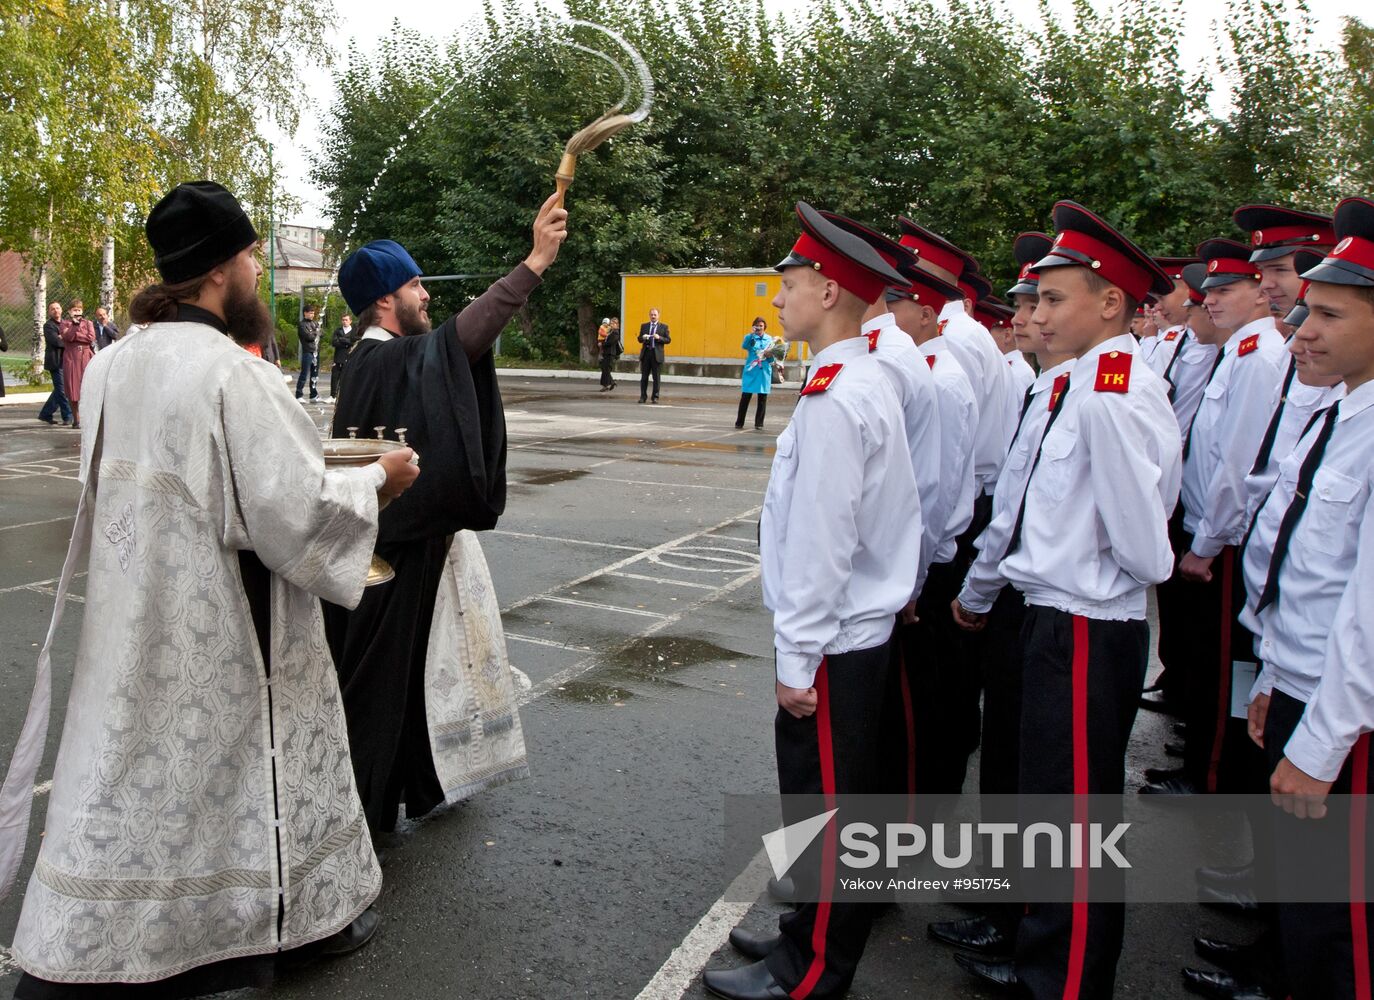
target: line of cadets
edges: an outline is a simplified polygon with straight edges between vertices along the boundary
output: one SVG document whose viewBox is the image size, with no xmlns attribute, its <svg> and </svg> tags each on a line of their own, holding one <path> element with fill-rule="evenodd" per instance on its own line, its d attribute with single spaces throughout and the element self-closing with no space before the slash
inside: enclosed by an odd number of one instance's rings
<svg viewBox="0 0 1374 1000">
<path fill-rule="evenodd" d="M 1331 789 L 1364 806 L 1374 722 L 1374 650 L 1359 611 L 1374 608 L 1374 521 L 1367 515 L 1374 472 L 1374 352 L 1374 202 L 1347 198 L 1331 216 L 1254 204 L 1234 213 L 1250 240 L 1208 239 L 1193 258 L 1153 258 L 1085 207 L 1066 201 L 1053 207 L 1054 236 L 1028 232 L 1015 239 L 1014 309 L 994 299 L 975 259 L 932 231 L 902 217 L 897 240 L 843 217 L 798 204 L 801 236 L 785 261 L 776 306 L 788 338 L 810 342 L 814 363 L 790 424 L 779 438 L 759 530 L 764 598 L 774 617 L 778 711 L 774 729 L 783 795 L 894 792 L 946 795 L 962 790 L 969 756 L 981 743 L 981 793 L 1122 794 L 1126 747 L 1139 705 L 1183 715 L 1183 767 L 1149 772 L 1147 794 L 1274 793 L 1278 806 L 1251 818 L 1256 864 L 1274 864 L 1303 817 L 1318 817 Z M 960 948 L 955 961 L 982 981 L 1037 1000 L 1111 997 L 1126 924 L 1124 903 L 988 905 L 977 916 L 930 925 L 931 937 Z M 1198 938 L 1197 950 L 1227 971 L 1184 970 L 1186 986 L 1209 997 L 1370 998 L 1368 907 L 1356 904 L 1263 907 L 1266 932 L 1251 946 Z M 754 964 L 704 973 L 709 991 L 734 1000 L 841 996 L 849 987 L 869 933 L 872 906 L 827 899 L 782 916 L 777 934 L 735 929 L 730 942 Z M 1157 587 L 1163 676 L 1142 697 L 1150 647 L 1148 588 Z M 1199 886 L 1221 900 L 1239 897 L 1248 869 L 1200 869 Z M 1365 872 L 1363 834 L 1330 824 L 1330 851 Z M 821 835 L 821 856 L 834 867 L 835 825 Z M 1148 317 L 1154 336 L 1131 335 L 1137 313 Z"/>
</svg>

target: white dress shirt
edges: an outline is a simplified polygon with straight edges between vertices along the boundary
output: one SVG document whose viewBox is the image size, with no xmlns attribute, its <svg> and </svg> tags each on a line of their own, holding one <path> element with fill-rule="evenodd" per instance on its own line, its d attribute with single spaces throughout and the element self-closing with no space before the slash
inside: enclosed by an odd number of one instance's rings
<svg viewBox="0 0 1374 1000">
<path fill-rule="evenodd" d="M 1187 327 L 1178 340 L 1174 349 L 1171 368 L 1167 363 L 1160 371 L 1163 376 L 1167 371 L 1167 381 L 1173 385 L 1173 409 L 1178 426 L 1181 440 L 1185 439 L 1195 416 L 1219 349 L 1217 345 L 1203 344 L 1198 341 L 1195 332 Z"/>
<path fill-rule="evenodd" d="M 1252 523 L 1260 506 L 1272 490 L 1277 480 L 1281 461 L 1292 453 L 1300 437 L 1316 413 L 1345 395 L 1343 383 L 1333 387 L 1308 386 L 1301 383 L 1296 377 L 1289 387 L 1269 460 L 1265 467 L 1249 473 L 1246 478 L 1246 524 Z M 1279 404 L 1282 393 L 1282 379 L 1276 387 L 1270 414 Z"/>
<path fill-rule="evenodd" d="M 1034 454 L 1043 436 L 1053 403 L 1051 390 L 1057 378 L 1072 371 L 1076 361 L 1069 360 L 1043 372 L 1032 382 L 1030 402 L 1013 439 L 994 493 L 992 521 L 975 542 L 978 552 L 966 578 L 959 600 L 964 607 L 977 614 L 989 611 L 1006 582 L 1000 571 L 1001 560 L 1012 533 Z"/>
<path fill-rule="evenodd" d="M 906 435 L 924 528 L 922 548 L 912 600 L 918 597 L 930 564 L 938 550 L 943 519 L 936 520 L 941 510 L 941 477 L 942 459 L 939 405 L 933 376 L 925 358 L 908 335 L 899 328 L 892 313 L 885 313 L 865 323 L 862 328 L 863 336 L 834 345 L 841 350 L 840 361 L 870 353 L 890 381 L 902 408 Z M 876 347 L 870 348 L 870 335 L 876 334 Z"/>
<path fill-rule="evenodd" d="M 1216 557 L 1226 545 L 1239 545 L 1247 529 L 1245 479 L 1252 465 L 1272 412 L 1273 393 L 1287 356 L 1285 343 L 1271 318 L 1265 317 L 1242 326 L 1225 342 L 1223 359 L 1204 389 L 1202 401 L 1192 424 L 1190 453 L 1185 464 L 1183 484 L 1184 528 L 1195 536 L 1190 551 L 1202 558 Z M 1258 348 L 1241 357 L 1239 346 L 1251 336 L 1258 336 Z"/>
<path fill-rule="evenodd" d="M 1009 447 L 1011 439 L 1021 415 L 1021 410 L 1026 391 L 1036 379 L 1037 373 L 1019 350 L 1014 349 L 1002 355 L 1008 366 L 1009 377 L 1008 384 L 1011 402 L 1008 413 L 1011 423 L 1007 431 L 1006 437 Z"/>
<path fill-rule="evenodd" d="M 1256 633 L 1262 668 L 1252 693 L 1267 693 L 1276 688 L 1308 705 L 1284 753 L 1300 769 L 1321 781 L 1334 780 L 1359 734 L 1374 729 L 1374 635 L 1370 628 L 1370 609 L 1374 607 L 1374 421 L 1374 383 L 1364 383 L 1341 400 L 1337 423 L 1316 473 L 1308 504 L 1295 528 L 1278 578 L 1279 596 L 1256 617 L 1253 607 L 1266 582 L 1280 524 L 1295 494 L 1301 464 L 1320 430 L 1320 419 L 1281 462 L 1278 481 L 1260 511 L 1244 554 L 1243 569 L 1249 600 L 1242 622 Z"/>
<path fill-rule="evenodd" d="M 919 346 L 933 377 L 940 413 L 942 468 L 939 506 L 927 515 L 937 522 L 939 540 L 933 559 L 934 564 L 953 561 L 957 552 L 957 539 L 968 527 L 972 519 L 976 485 L 974 468 L 978 409 L 973 387 L 965 372 L 955 358 L 945 337 L 938 336 Z"/>
<path fill-rule="evenodd" d="M 989 331 L 967 314 L 960 299 L 946 303 L 939 316 L 944 326 L 942 333 L 951 353 L 966 374 L 973 388 L 978 407 L 975 459 L 975 473 L 978 492 L 991 492 L 1006 453 L 1009 436 L 1015 420 L 1008 418 L 1008 412 L 1013 406 L 1008 385 L 1011 373 Z"/>
<path fill-rule="evenodd" d="M 875 647 L 890 638 L 896 613 L 911 600 L 920 555 L 923 529 L 900 405 L 889 378 L 875 359 L 867 355 L 841 360 L 851 348 L 839 343 L 820 351 L 813 359 L 812 378 L 827 364 L 843 363 L 827 390 L 801 396 L 787 427 L 779 437 L 760 521 L 760 551 L 764 604 L 773 612 L 778 682 L 794 688 L 809 688 L 824 655 Z"/>
<path fill-rule="evenodd" d="M 1186 326 L 1180 325 L 1161 330 L 1154 337 L 1142 339 L 1139 343 L 1139 356 L 1157 374 L 1161 376 L 1178 349 Z"/>
<path fill-rule="evenodd" d="M 1029 478 L 1020 547 L 1001 562 L 1001 575 L 1025 595 L 1027 602 L 1095 619 L 1130 620 L 1146 618 L 1146 589 L 1171 577 L 1173 560 L 1166 524 L 1177 498 L 1181 472 L 1181 448 L 1171 419 L 1165 383 L 1134 356 L 1136 340 L 1124 333 L 1089 350 L 1075 363 L 1060 414 L 1043 439 L 1040 461 Z M 1114 352 L 1132 355 L 1126 392 L 1095 391 L 1100 356 Z"/>
</svg>

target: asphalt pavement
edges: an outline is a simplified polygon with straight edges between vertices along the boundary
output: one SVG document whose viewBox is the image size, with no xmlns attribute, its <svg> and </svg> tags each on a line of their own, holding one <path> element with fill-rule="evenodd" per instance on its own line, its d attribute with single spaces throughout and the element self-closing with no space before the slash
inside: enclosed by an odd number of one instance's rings
<svg viewBox="0 0 1374 1000">
<path fill-rule="evenodd" d="M 726 870 L 721 847 L 723 795 L 775 791 L 772 727 L 774 709 L 770 622 L 761 602 L 755 533 L 775 440 L 796 401 L 795 385 L 774 390 L 765 431 L 733 429 L 737 391 L 723 387 L 667 383 L 661 404 L 640 405 L 628 379 L 606 394 L 592 381 L 504 378 L 510 441 L 508 506 L 499 528 L 481 535 L 501 603 L 511 662 L 518 669 L 532 777 L 404 827 L 383 853 L 382 931 L 368 947 L 351 956 L 291 973 L 271 993 L 284 998 L 640 998 L 654 1000 L 704 997 L 699 970 L 741 963 L 724 938 L 737 919 L 765 928 L 780 911 L 761 894 L 766 873 L 756 868 L 742 875 L 757 903 L 730 903 L 725 889 L 742 873 Z M 48 626 L 76 503 L 79 433 L 35 420 L 41 396 L 0 410 L 0 761 L 8 762 L 30 693 L 37 652 Z M 858 999 L 987 997 L 953 964 L 949 950 L 926 939 L 927 922 L 961 915 L 953 906 L 905 904 L 879 918 L 850 996 Z M 1252 929 L 1236 919 L 1188 905 L 1139 905 L 1131 908 L 1117 997 L 1184 997 L 1178 978 L 1196 929 L 1246 939 Z M 36 852 L 83 608 L 79 578 L 56 645 L 54 716 L 21 886 Z M 1167 720 L 1142 712 L 1131 744 L 1130 780 L 1138 784 L 1140 767 L 1167 763 L 1158 749 L 1169 732 Z M 19 891 L 0 905 L 0 947 L 11 942 L 20 904 Z M 18 977 L 7 950 L 0 949 L 0 996 L 9 996 Z M 328 426 L 329 406 L 307 406 L 321 428 Z"/>
</svg>

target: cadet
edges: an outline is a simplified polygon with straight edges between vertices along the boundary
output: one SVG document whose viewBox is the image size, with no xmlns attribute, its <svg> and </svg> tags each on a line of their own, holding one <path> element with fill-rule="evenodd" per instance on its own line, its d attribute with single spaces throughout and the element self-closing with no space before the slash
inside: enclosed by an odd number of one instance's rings
<svg viewBox="0 0 1374 1000">
<path fill-rule="evenodd" d="M 1241 206 L 1233 214 L 1234 223 L 1250 234 L 1251 260 L 1261 274 L 1260 291 L 1269 298 L 1272 314 L 1281 322 L 1295 306 L 1303 282 L 1295 266 L 1294 252 L 1301 250 L 1325 253 L 1336 241 L 1330 216 L 1265 204 Z"/>
<path fill-rule="evenodd" d="M 1172 291 L 1172 282 L 1150 257 L 1092 213 L 1072 202 L 1059 202 L 1053 211 L 1057 234 L 1049 254 L 1037 264 L 1039 302 L 1032 316 L 1051 349 L 1077 358 L 1033 452 L 1000 567 L 1001 577 L 1025 595 L 1027 607 L 1022 635 L 1024 688 L 1037 694 L 1022 704 L 1019 791 L 1025 794 L 1119 795 L 1123 789 L 1125 752 L 1148 662 L 1147 588 L 1167 578 L 1173 567 L 1166 522 L 1180 486 L 1180 452 L 1163 381 L 1137 359 L 1129 325 L 1138 301 Z M 998 985 L 1016 984 L 1037 1000 L 1070 996 L 1110 998 L 1124 931 L 1124 904 L 1089 902 L 1081 894 L 1092 893 L 1086 868 L 1074 872 L 1076 903 L 1031 904 L 1018 929 L 1014 963 L 956 956 L 962 967 Z"/>
<path fill-rule="evenodd" d="M 780 790 L 783 796 L 880 792 L 880 727 L 889 668 L 889 642 L 896 614 L 911 598 L 923 534 L 900 405 L 881 366 L 869 355 L 848 356 L 846 342 L 858 336 L 865 310 L 902 279 L 870 246 L 803 203 L 797 206 L 803 232 L 788 257 L 777 266 L 783 281 L 774 303 L 789 339 L 807 341 L 814 353 L 812 372 L 790 422 L 779 439 L 760 523 L 760 548 L 764 602 L 774 613 L 777 706 L 775 730 Z M 871 905 L 833 902 L 833 884 L 822 878 L 820 902 L 809 902 L 780 918 L 780 937 L 768 940 L 736 931 L 731 942 L 759 961 L 739 969 L 706 971 L 703 982 L 714 994 L 732 999 L 839 996 L 849 987 L 871 926 Z M 821 836 L 822 871 L 834 868 L 839 836 L 832 823 Z"/>
<path fill-rule="evenodd" d="M 1154 260 L 1169 276 L 1173 282 L 1174 289 L 1169 295 L 1161 296 L 1153 306 L 1158 323 L 1158 334 L 1146 351 L 1146 342 L 1142 342 L 1141 358 L 1157 373 L 1162 374 L 1176 354 L 1186 329 L 1189 299 L 1189 289 L 1182 275 L 1183 267 L 1196 262 L 1196 258 L 1158 257 Z"/>
<path fill-rule="evenodd" d="M 1249 733 L 1264 749 L 1272 769 L 1270 790 L 1287 815 L 1274 814 L 1278 858 L 1301 878 L 1314 858 L 1347 859 L 1352 903 L 1278 905 L 1285 973 L 1293 1000 L 1349 1000 L 1370 995 L 1371 967 L 1369 889 L 1355 874 L 1369 872 L 1364 800 L 1370 790 L 1370 732 L 1374 727 L 1369 610 L 1374 604 L 1374 409 L 1374 213 L 1374 202 L 1352 197 L 1336 207 L 1335 230 L 1340 241 L 1319 266 L 1302 273 L 1311 283 L 1306 299 L 1310 314 L 1295 336 L 1308 349 L 1306 361 L 1314 375 L 1343 379 L 1347 393 L 1307 428 L 1259 515 L 1243 556 L 1243 574 L 1252 604 L 1245 617 L 1260 639 L 1262 667 L 1249 708 Z M 1326 796 L 1332 792 L 1351 795 L 1349 823 L 1316 823 L 1326 812 Z"/>
</svg>

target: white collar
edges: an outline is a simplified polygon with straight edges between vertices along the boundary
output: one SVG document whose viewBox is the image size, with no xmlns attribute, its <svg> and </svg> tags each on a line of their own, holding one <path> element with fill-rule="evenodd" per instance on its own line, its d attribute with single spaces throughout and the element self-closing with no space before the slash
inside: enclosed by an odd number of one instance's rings
<svg viewBox="0 0 1374 1000">
<path fill-rule="evenodd" d="M 1231 349 L 1241 341 L 1252 335 L 1260 334 L 1267 331 L 1278 331 L 1273 317 L 1267 316 L 1252 321 L 1237 329 L 1224 344 L 1224 349 Z"/>
<path fill-rule="evenodd" d="M 1340 410 L 1338 421 L 1343 422 L 1368 408 L 1374 404 L 1374 381 L 1368 381 L 1347 394 L 1340 401 Z"/>
<path fill-rule="evenodd" d="M 375 325 L 368 328 L 361 337 L 361 340 L 375 340 L 385 342 L 395 339 L 396 335 L 379 326 Z"/>
<path fill-rule="evenodd" d="M 943 336 L 937 336 L 928 340 L 924 343 L 917 345 L 923 354 L 928 357 L 947 352 L 948 350 L 948 345 Z"/>
<path fill-rule="evenodd" d="M 945 305 L 941 310 L 939 314 L 939 319 L 944 320 L 948 320 L 953 318 L 957 315 L 968 316 L 962 299 L 953 299 L 947 301 Z"/>
<path fill-rule="evenodd" d="M 889 311 L 874 317 L 863 324 L 861 328 L 861 333 L 866 336 L 868 334 L 875 331 L 881 331 L 896 327 L 896 323 L 895 316 Z"/>
<path fill-rule="evenodd" d="M 1050 387 L 1058 376 L 1071 372 L 1076 362 L 1076 359 L 1070 359 L 1051 368 L 1041 371 L 1032 386 L 1033 395 L 1046 388 Z"/>
</svg>

